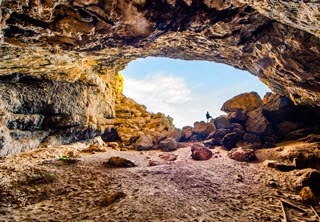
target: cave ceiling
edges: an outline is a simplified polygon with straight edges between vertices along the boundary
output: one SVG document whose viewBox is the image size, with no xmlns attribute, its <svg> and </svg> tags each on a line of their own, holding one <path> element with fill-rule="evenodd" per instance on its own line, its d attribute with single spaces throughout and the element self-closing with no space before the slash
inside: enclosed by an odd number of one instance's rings
<svg viewBox="0 0 320 222">
<path fill-rule="evenodd" d="M 1 4 L 0 19 L 1 34 L 0 63 L 0 76 L 8 76 L 16 74 L 31 76 L 35 78 L 74 82 L 79 81 L 97 85 L 108 82 L 132 60 L 143 57 L 156 56 L 193 60 L 204 60 L 228 64 L 239 69 L 246 70 L 255 75 L 275 92 L 290 98 L 297 104 L 320 105 L 320 3 L 316 1 L 283 1 L 269 0 L 259 1 L 245 0 L 205 1 L 195 0 L 31 0 L 18 1 L 3 0 Z"/>
</svg>

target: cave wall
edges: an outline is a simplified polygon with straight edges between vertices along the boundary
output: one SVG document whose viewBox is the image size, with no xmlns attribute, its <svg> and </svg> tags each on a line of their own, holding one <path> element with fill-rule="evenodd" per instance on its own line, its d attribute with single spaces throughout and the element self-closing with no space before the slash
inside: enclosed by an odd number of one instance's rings
<svg viewBox="0 0 320 222">
<path fill-rule="evenodd" d="M 1 122 L 0 130 L 1 134 L 0 145 L 0 156 L 4 156 L 10 154 L 37 148 L 40 144 L 56 145 L 69 143 L 92 138 L 101 134 L 107 126 L 111 124 L 111 120 L 115 115 L 113 104 L 113 97 L 112 93 L 97 86 L 77 81 L 72 83 L 64 81 L 54 81 L 46 79 L 40 79 L 24 75 L 12 74 L 12 75 L 0 77 L 0 93 L 2 97 L 0 102 L 1 118 Z"/>
<path fill-rule="evenodd" d="M 12 135 L 12 131 L 28 132 L 27 138 L 36 137 L 39 143 L 49 139 L 47 134 L 57 137 L 60 142 L 69 142 L 98 135 L 114 116 L 114 105 L 117 88 L 117 73 L 136 57 L 160 56 L 190 60 L 204 60 L 224 63 L 249 72 L 257 76 L 275 92 L 291 99 L 297 104 L 319 106 L 320 102 L 320 26 L 319 13 L 320 3 L 313 1 L 275 1 L 227 0 L 223 1 L 199 0 L 169 0 L 165 1 L 147 0 L 135 0 L 131 1 L 119 0 L 71 0 L 67 1 L 57 0 L 3 0 L 0 9 L 1 44 L 0 49 L 0 69 L 1 109 L 4 114 L 1 119 L 2 145 L 2 153 L 10 153 L 10 145 L 21 138 Z M 23 115 L 24 121 L 34 120 L 29 128 L 19 127 L 17 115 Z M 33 135 L 36 131 L 45 131 L 43 136 Z M 24 145 L 20 150 L 38 146 Z M 13 128 L 9 122 L 15 122 Z M 77 134 L 89 135 L 84 137 Z"/>
</svg>

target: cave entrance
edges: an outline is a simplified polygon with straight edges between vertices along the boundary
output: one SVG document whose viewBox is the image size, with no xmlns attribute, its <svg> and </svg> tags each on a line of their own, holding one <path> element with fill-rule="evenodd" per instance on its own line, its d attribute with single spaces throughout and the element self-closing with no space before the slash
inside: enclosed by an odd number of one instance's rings
<svg viewBox="0 0 320 222">
<path fill-rule="evenodd" d="M 190 61 L 157 57 L 147 57 L 138 59 L 131 62 L 122 73 L 124 80 L 124 95 L 133 99 L 139 103 L 145 105 L 150 112 L 161 112 L 173 117 L 175 126 L 179 128 L 188 125 L 192 125 L 196 121 L 205 120 L 205 114 L 208 110 L 214 118 L 224 113 L 220 109 L 223 103 L 234 96 L 242 93 L 256 91 L 262 98 L 267 91 L 272 91 L 255 76 L 245 71 L 242 71 L 228 65 L 204 61 Z"/>
</svg>

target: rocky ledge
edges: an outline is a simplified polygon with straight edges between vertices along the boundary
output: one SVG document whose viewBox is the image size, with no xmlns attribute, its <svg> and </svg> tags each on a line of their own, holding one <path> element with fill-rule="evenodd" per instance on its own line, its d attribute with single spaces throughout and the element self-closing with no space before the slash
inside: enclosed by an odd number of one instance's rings
<svg viewBox="0 0 320 222">
<path fill-rule="evenodd" d="M 115 117 L 115 105 L 117 92 L 118 74 L 129 62 L 139 57 L 160 56 L 190 60 L 204 60 L 224 63 L 249 72 L 255 75 L 273 91 L 290 99 L 293 103 L 313 107 L 320 105 L 320 74 L 319 11 L 320 3 L 313 1 L 268 1 L 258 2 L 246 0 L 211 1 L 205 0 L 169 0 L 165 1 L 139 0 L 132 1 L 80 0 L 61 1 L 57 0 L 35 1 L 23 0 L 19 1 L 3 0 L 0 4 L 0 91 L 1 127 L 0 142 L 1 156 L 35 148 L 46 141 L 47 144 L 66 143 L 90 138 L 103 134 Z"/>
</svg>

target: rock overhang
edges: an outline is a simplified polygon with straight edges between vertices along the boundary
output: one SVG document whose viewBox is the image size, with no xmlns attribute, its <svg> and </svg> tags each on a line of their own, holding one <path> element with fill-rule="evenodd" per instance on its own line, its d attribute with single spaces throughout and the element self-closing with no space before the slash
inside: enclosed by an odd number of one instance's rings
<svg viewBox="0 0 320 222">
<path fill-rule="evenodd" d="M 86 137 L 88 133 L 85 129 L 101 132 L 109 124 L 107 120 L 115 117 L 114 106 L 118 89 L 118 73 L 131 61 L 139 57 L 158 56 L 191 60 L 204 60 L 224 63 L 249 72 L 255 75 L 273 91 L 289 98 L 297 104 L 320 106 L 320 49 L 319 12 L 320 4 L 315 1 L 297 1 L 283 2 L 267 1 L 259 2 L 244 0 L 213 1 L 205 0 L 170 0 L 164 1 L 142 0 L 129 1 L 83 0 L 64 1 L 54 0 L 36 1 L 32 0 L 18 1 L 4 0 L 1 4 L 0 22 L 2 43 L 0 47 L 0 78 L 2 99 L 1 108 L 18 115 L 44 115 L 38 112 L 20 113 L 14 109 L 25 108 L 33 104 L 27 101 L 35 101 L 33 111 L 42 106 L 48 106 L 57 111 L 49 115 L 68 117 L 61 119 L 63 127 L 80 127 L 82 134 L 74 139 Z M 18 94 L 26 92 L 49 93 L 53 98 L 32 95 L 26 100 Z M 65 92 L 65 106 L 59 101 L 62 92 Z M 26 78 L 32 79 L 39 84 L 22 82 Z M 13 85 L 17 91 L 9 90 Z M 11 101 L 11 108 L 5 101 Z M 69 106 L 87 106 L 74 108 Z M 43 92 L 43 86 L 47 87 Z"/>
<path fill-rule="evenodd" d="M 320 55 L 318 9 L 320 4 L 313 1 L 275 2 L 269 1 L 258 2 L 241 0 L 217 1 L 200 0 L 176 1 L 84 1 L 80 0 L 70 1 L 48 1 L 3 1 L 1 7 L 1 23 L 4 42 L 1 47 L 1 75 L 17 72 L 35 75 L 46 75 L 50 78 L 63 78 L 71 81 L 78 80 L 89 81 L 91 73 L 104 75 L 121 71 L 129 61 L 139 57 L 160 56 L 190 60 L 204 60 L 225 63 L 256 75 L 274 91 L 290 98 L 298 104 L 319 105 Z"/>
</svg>

